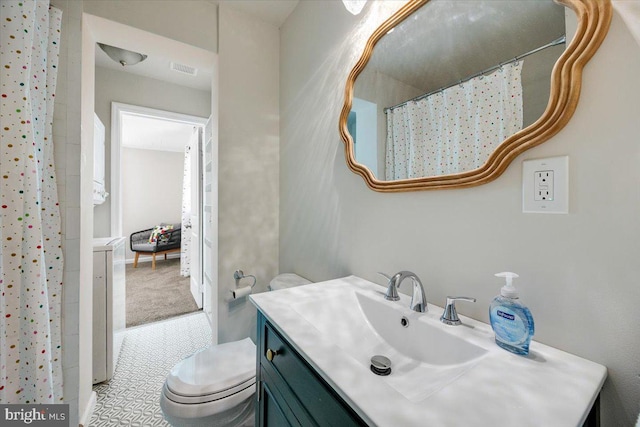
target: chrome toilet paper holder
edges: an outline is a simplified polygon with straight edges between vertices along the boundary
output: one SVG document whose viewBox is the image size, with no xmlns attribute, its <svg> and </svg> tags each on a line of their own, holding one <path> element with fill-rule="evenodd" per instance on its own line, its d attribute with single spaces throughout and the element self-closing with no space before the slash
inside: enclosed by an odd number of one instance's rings
<svg viewBox="0 0 640 427">
<path fill-rule="evenodd" d="M 233 275 L 235 282 L 236 288 L 240 287 L 240 280 L 246 278 L 253 278 L 253 283 L 249 286 L 252 288 L 256 285 L 256 281 L 257 281 L 256 277 L 253 275 L 245 275 L 243 271 L 241 270 L 236 270 Z"/>
</svg>

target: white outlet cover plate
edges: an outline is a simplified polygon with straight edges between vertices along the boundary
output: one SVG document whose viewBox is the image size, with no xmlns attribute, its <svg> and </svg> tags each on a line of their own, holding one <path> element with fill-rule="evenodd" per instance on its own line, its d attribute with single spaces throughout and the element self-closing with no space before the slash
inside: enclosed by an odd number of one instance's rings
<svg viewBox="0 0 640 427">
<path fill-rule="evenodd" d="M 549 158 L 526 160 L 522 162 L 523 168 L 523 213 L 544 213 L 565 214 L 569 214 L 569 181 L 568 177 L 569 161 L 568 156 L 561 156 Z M 553 193 L 552 200 L 535 200 L 535 173 L 545 171 L 553 171 Z"/>
</svg>

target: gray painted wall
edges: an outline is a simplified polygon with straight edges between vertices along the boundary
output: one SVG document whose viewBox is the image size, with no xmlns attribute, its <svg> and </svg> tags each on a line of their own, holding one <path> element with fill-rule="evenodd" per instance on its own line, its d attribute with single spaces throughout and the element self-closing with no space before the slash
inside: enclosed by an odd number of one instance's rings
<svg viewBox="0 0 640 427">
<path fill-rule="evenodd" d="M 121 173 L 123 181 L 122 202 L 123 211 L 122 220 L 123 235 L 128 239 L 131 233 L 153 227 L 162 223 L 180 223 L 182 211 L 182 197 L 184 166 L 184 153 L 131 148 L 125 147 L 122 151 L 122 166 Z M 133 260 L 135 254 L 131 251 L 127 241 L 126 250 L 126 260 Z"/>
<path fill-rule="evenodd" d="M 519 156 L 495 182 L 469 189 L 388 194 L 370 191 L 360 177 L 347 170 L 338 124 L 346 78 L 361 52 L 367 37 L 383 18 L 377 12 L 395 2 L 369 4 L 359 16 L 351 16 L 338 1 L 301 2 L 281 30 L 280 271 L 294 271 L 316 281 L 354 274 L 382 284 L 377 271 L 413 270 L 424 280 L 429 301 L 442 306 L 447 295 L 476 296 L 478 303 L 459 305 L 461 313 L 488 323 L 488 306 L 502 284 L 493 274 L 507 269 L 521 274 L 518 285 L 536 320 L 536 340 L 608 366 L 609 376 L 602 393 L 602 420 L 604 426 L 632 426 L 640 409 L 640 333 L 636 330 L 640 322 L 638 277 L 640 273 L 640 190 L 640 148 L 637 137 L 640 131 L 635 94 L 640 93 L 640 50 L 618 15 L 614 15 L 608 37 L 584 71 L 581 101 L 570 123 L 550 141 Z M 522 214 L 522 160 L 567 154 L 570 159 L 570 215 Z"/>
<path fill-rule="evenodd" d="M 117 102 L 196 116 L 205 118 L 209 117 L 211 110 L 211 93 L 169 83 L 151 78 L 147 78 L 126 72 L 113 70 L 102 67 L 96 67 L 95 108 L 96 113 L 105 126 L 105 175 L 106 191 L 111 193 L 111 102 Z M 111 236 L 110 226 L 111 216 L 111 199 L 109 196 L 104 203 L 94 208 L 94 237 L 106 237 Z"/>
<path fill-rule="evenodd" d="M 218 339 L 220 343 L 241 339 L 251 335 L 255 341 L 256 319 L 254 306 L 245 298 L 235 301 L 230 299 L 230 291 L 235 285 L 232 273 L 237 269 L 256 276 L 258 281 L 253 293 L 265 291 L 269 281 L 278 273 L 278 232 L 279 98 L 278 94 L 279 32 L 275 26 L 261 21 L 222 3 L 219 9 L 220 42 L 219 55 L 220 88 L 219 97 L 220 116 L 219 129 L 219 146 L 218 301 Z"/>
</svg>

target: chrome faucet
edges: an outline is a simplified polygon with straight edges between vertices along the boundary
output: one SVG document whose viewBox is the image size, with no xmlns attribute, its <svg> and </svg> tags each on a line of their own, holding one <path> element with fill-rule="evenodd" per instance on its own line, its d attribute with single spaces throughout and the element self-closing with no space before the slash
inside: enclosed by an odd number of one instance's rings
<svg viewBox="0 0 640 427">
<path fill-rule="evenodd" d="M 384 298 L 393 301 L 398 301 L 400 298 L 397 291 L 404 279 L 409 278 L 413 281 L 413 292 L 410 304 L 410 309 L 414 310 L 414 311 L 423 313 L 428 311 L 424 288 L 419 278 L 415 273 L 408 271 L 401 271 L 390 277 L 382 273 L 380 273 L 388 279 L 388 288 Z"/>
</svg>

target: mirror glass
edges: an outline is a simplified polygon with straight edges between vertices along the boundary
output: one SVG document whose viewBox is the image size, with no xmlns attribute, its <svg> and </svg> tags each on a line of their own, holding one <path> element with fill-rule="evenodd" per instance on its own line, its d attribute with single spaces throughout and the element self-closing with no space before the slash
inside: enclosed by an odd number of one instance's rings
<svg viewBox="0 0 640 427">
<path fill-rule="evenodd" d="M 551 0 L 457 0 L 430 0 L 379 39 L 365 67 L 355 80 L 351 110 L 347 119 L 347 129 L 354 143 L 353 150 L 355 162 L 367 168 L 376 180 L 387 181 L 457 174 L 477 169 L 487 162 L 493 152 L 504 140 L 537 121 L 543 114 L 549 102 L 552 68 L 565 49 L 565 9 Z"/>
</svg>

